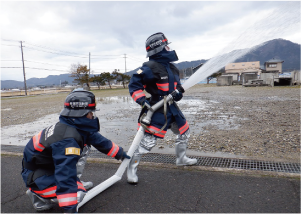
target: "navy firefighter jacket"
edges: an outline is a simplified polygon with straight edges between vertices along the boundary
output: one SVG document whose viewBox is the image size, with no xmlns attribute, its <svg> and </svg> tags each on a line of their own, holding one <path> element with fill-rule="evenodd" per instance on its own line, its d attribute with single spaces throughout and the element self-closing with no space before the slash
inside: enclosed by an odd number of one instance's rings
<svg viewBox="0 0 301 214">
<path fill-rule="evenodd" d="M 123 152 L 123 148 L 104 137 L 99 132 L 99 125 L 98 118 L 90 119 L 84 117 L 78 118 L 71 118 L 60 116 L 59 122 L 43 130 L 29 140 L 24 150 L 22 168 L 22 176 L 26 185 L 32 191 L 44 198 L 52 198 L 57 197 L 60 207 L 63 207 L 66 211 L 71 210 L 75 211 L 77 204 L 77 191 L 86 191 L 79 179 L 77 175 L 76 165 L 85 146 L 93 146 L 99 151 L 117 159 L 121 159 Z"/>
<path fill-rule="evenodd" d="M 179 76 L 179 71 L 170 61 L 169 52 L 164 49 L 162 51 L 150 57 L 148 62 L 143 63 L 142 67 L 136 73 L 132 75 L 129 85 L 129 92 L 134 101 L 141 105 L 146 98 L 144 90 L 150 94 L 151 94 L 151 98 L 146 100 L 149 100 L 150 104 L 153 105 L 175 90 L 179 88 L 181 84 Z M 161 132 L 157 132 L 164 126 L 165 122 L 164 112 L 160 109 L 154 113 L 151 120 L 151 124 L 147 127 L 151 132 L 145 129 L 145 131 L 150 133 L 153 132 L 156 138 L 164 138 L 167 130 L 172 122 L 176 122 L 178 126 L 181 135 L 185 133 L 189 128 L 189 126 L 184 116 L 178 107 L 174 101 L 172 105 L 168 105 L 167 120 L 167 124 L 165 128 Z M 144 113 L 147 112 L 147 108 L 143 108 L 140 114 L 139 118 Z M 138 118 L 138 127 L 141 125 Z"/>
</svg>

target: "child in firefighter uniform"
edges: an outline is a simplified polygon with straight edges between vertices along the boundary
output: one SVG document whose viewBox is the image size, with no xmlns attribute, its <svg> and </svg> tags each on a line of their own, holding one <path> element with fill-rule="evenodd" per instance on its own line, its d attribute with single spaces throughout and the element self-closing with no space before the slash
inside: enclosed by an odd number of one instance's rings
<svg viewBox="0 0 301 214">
<path fill-rule="evenodd" d="M 64 108 L 61 112 L 57 123 L 44 129 L 30 139 L 24 150 L 24 155 L 22 163 L 22 177 L 28 189 L 26 193 L 30 199 L 35 209 L 39 211 L 51 209 L 56 204 L 63 208 L 64 213 L 77 213 L 77 204 L 82 200 L 86 193 L 86 189 L 93 187 L 92 182 L 84 182 L 80 180 L 86 160 L 92 144 L 98 151 L 106 154 L 111 157 L 118 159 L 130 158 L 123 149 L 111 141 L 104 137 L 99 132 L 99 123 L 98 118 L 93 116 L 93 113 L 96 109 L 95 97 L 93 93 L 82 89 L 76 89 L 67 96 L 64 104 Z"/>
<path fill-rule="evenodd" d="M 127 175 L 128 183 L 134 184 L 138 183 L 137 168 L 141 158 L 141 155 L 148 153 L 156 144 L 156 139 L 158 138 L 163 139 L 168 128 L 176 135 L 176 140 L 175 147 L 177 159 L 176 160 L 176 165 L 193 165 L 197 163 L 197 159 L 191 159 L 186 156 L 187 143 L 189 138 L 189 126 L 184 116 L 174 101 L 178 101 L 182 99 L 184 90 L 180 82 L 179 71 L 171 62 L 177 61 L 178 59 L 176 52 L 171 49 L 167 39 L 163 33 L 157 33 L 150 36 L 146 41 L 146 45 L 147 57 L 149 57 L 149 61 L 144 63 L 140 69 L 132 76 L 129 85 L 129 92 L 134 101 L 141 105 L 142 109 L 138 121 L 138 127 L 141 125 L 142 121 L 140 122 L 141 115 L 147 112 L 148 106 L 152 106 L 177 89 L 178 93 L 173 96 L 173 100 L 167 104 L 167 112 L 165 112 L 163 107 L 156 111 L 151 118 L 151 123 L 146 125 L 145 133 L 127 168 Z M 144 90 L 152 96 L 146 99 L 146 96 Z"/>
</svg>

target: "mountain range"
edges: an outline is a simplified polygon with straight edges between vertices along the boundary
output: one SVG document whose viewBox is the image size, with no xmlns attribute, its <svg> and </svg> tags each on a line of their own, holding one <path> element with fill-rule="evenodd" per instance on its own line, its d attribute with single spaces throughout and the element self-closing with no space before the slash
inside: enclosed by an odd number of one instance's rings
<svg viewBox="0 0 301 214">
<path fill-rule="evenodd" d="M 280 59 L 284 61 L 283 66 L 283 71 L 300 70 L 300 44 L 294 43 L 290 41 L 282 39 L 276 39 L 266 42 L 255 49 L 251 52 L 237 59 L 235 62 L 239 62 L 260 61 L 261 66 L 267 61 L 273 58 Z M 55 85 L 59 85 L 66 80 L 71 85 L 75 78 L 69 77 L 70 74 L 62 74 L 60 75 L 50 75 L 45 78 L 31 78 L 26 81 L 27 87 L 35 87 L 41 85 L 48 86 Z M 1 80 L 1 89 L 24 88 L 24 81 L 5 80 Z M 203 60 L 187 61 L 178 63 L 174 63 L 179 70 L 194 67 L 209 60 L 201 59 Z M 140 68 L 138 68 L 125 73 L 130 76 Z"/>
</svg>

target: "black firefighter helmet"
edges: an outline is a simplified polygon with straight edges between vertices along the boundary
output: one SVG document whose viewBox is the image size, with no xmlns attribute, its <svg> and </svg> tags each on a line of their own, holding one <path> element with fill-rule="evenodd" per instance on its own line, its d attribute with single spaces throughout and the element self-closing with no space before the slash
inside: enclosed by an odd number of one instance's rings
<svg viewBox="0 0 301 214">
<path fill-rule="evenodd" d="M 145 57 L 149 57 L 153 55 L 162 51 L 166 45 L 171 44 L 167 42 L 169 41 L 168 40 L 163 33 L 159 32 L 157 33 L 156 33 L 147 38 L 145 45 L 146 46 L 147 56 Z"/>
<path fill-rule="evenodd" d="M 72 117 L 82 117 L 89 113 L 99 109 L 96 109 L 95 96 L 92 92 L 84 90 L 81 87 L 80 89 L 76 89 L 71 92 L 66 98 L 64 105 L 64 109 L 62 110 L 60 114 L 61 116 Z"/>
</svg>

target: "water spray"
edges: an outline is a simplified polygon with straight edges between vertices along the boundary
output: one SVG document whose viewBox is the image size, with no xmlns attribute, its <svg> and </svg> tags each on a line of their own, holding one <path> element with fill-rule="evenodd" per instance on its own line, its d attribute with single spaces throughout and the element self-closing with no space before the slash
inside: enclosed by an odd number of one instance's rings
<svg viewBox="0 0 301 214">
<path fill-rule="evenodd" d="M 183 87 L 186 90 L 203 80 L 212 74 L 218 71 L 229 63 L 233 62 L 237 59 L 265 44 L 268 41 L 274 39 L 279 38 L 292 32 L 297 32 L 300 28 L 300 2 L 286 2 L 288 3 L 283 3 L 283 5 L 273 11 L 264 18 L 258 21 L 254 24 L 248 28 L 238 38 L 234 40 L 222 50 L 212 58 L 210 59 L 193 74 L 189 79 L 184 82 Z"/>
</svg>

